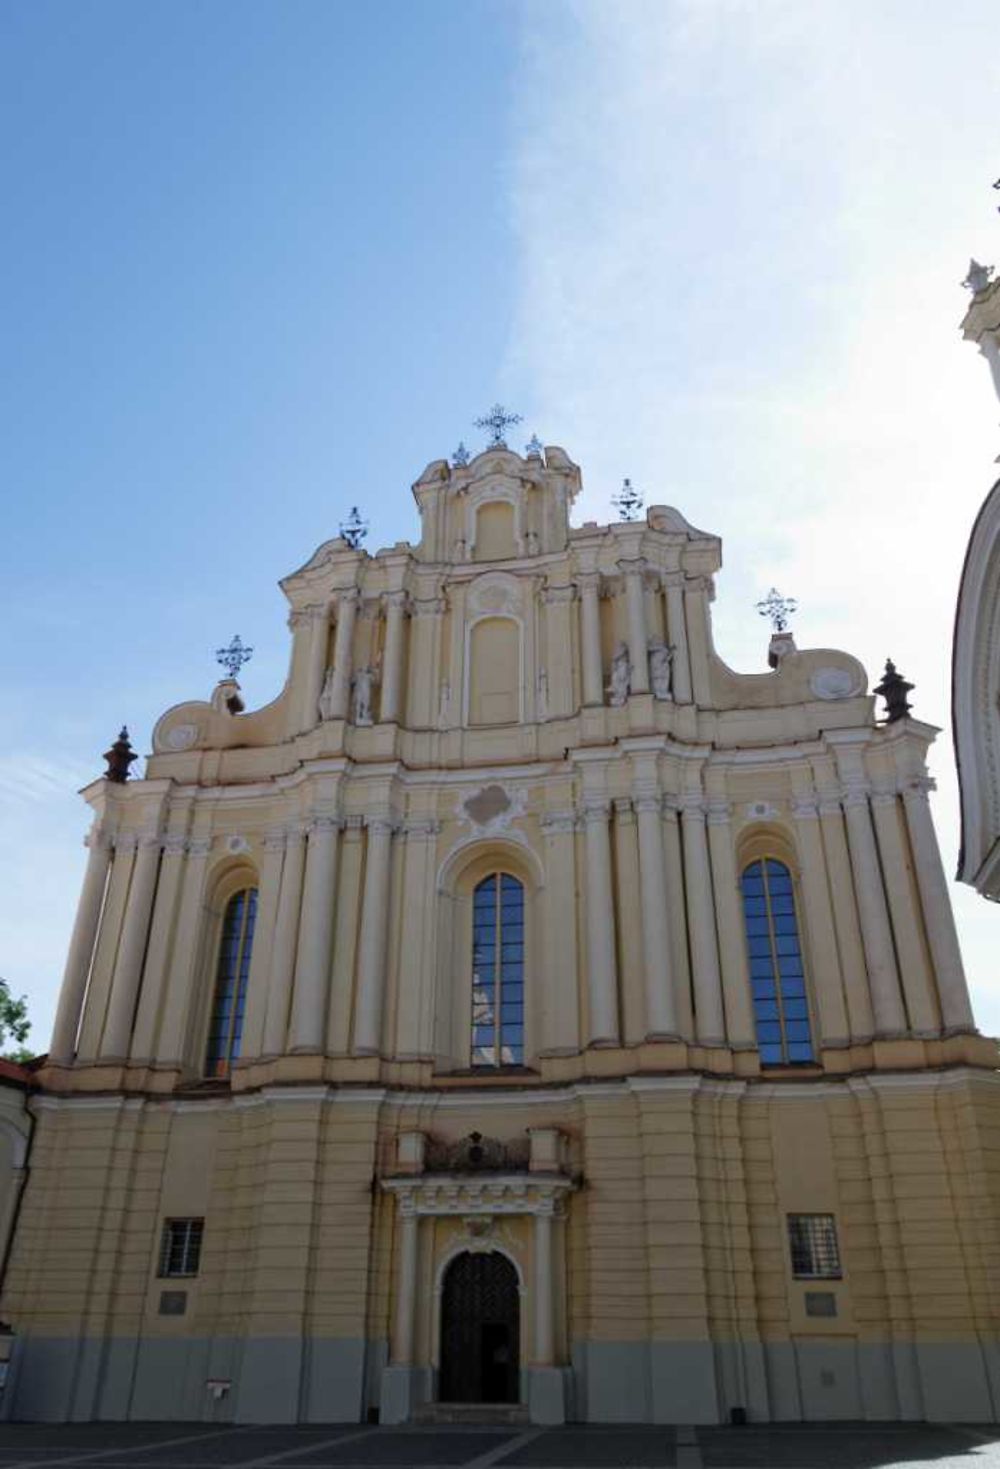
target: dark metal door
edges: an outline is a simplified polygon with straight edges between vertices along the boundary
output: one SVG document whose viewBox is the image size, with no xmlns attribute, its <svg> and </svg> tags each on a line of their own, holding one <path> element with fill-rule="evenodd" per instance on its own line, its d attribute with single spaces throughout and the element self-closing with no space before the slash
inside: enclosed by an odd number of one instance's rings
<svg viewBox="0 0 1000 1469">
<path fill-rule="evenodd" d="M 499 1252 L 475 1253 L 466 1252 L 456 1257 L 447 1269 L 442 1296 L 440 1375 L 439 1399 L 444 1402 L 482 1402 L 511 1403 L 519 1401 L 519 1296 L 517 1274 L 511 1262 Z"/>
</svg>

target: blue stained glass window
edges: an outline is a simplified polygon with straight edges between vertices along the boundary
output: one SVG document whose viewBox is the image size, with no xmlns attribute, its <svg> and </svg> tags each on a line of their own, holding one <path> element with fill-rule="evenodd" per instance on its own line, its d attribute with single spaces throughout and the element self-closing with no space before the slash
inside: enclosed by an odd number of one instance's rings
<svg viewBox="0 0 1000 1469">
<path fill-rule="evenodd" d="M 205 1071 L 210 1077 L 223 1077 L 229 1074 L 232 1062 L 239 1057 L 257 906 L 257 888 L 246 888 L 231 896 L 225 910 L 216 973 L 215 988 L 208 1036 Z"/>
<path fill-rule="evenodd" d="M 741 884 L 757 1039 L 762 1065 L 810 1063 L 814 1060 L 791 875 L 786 865 L 774 859 L 752 862 L 742 873 Z"/>
<path fill-rule="evenodd" d="M 523 1023 L 524 1015 L 524 895 L 522 883 L 509 874 L 495 873 L 479 882 L 473 893 L 473 949 L 472 1066 L 521 1065 L 524 1057 Z"/>
</svg>

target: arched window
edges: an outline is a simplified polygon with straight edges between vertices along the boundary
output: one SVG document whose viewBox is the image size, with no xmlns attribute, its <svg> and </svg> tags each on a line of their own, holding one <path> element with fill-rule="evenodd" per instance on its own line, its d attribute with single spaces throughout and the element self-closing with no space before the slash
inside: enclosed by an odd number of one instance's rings
<svg viewBox="0 0 1000 1469">
<path fill-rule="evenodd" d="M 472 1011 L 471 1053 L 473 1066 L 523 1065 L 524 1051 L 524 891 L 522 884 L 510 874 L 497 872 L 488 876 L 477 885 L 473 894 Z"/>
<path fill-rule="evenodd" d="M 208 1037 L 205 1072 L 210 1077 L 223 1077 L 229 1074 L 232 1062 L 239 1057 L 257 904 L 257 889 L 249 886 L 233 894 L 225 907 L 216 973 L 215 988 Z"/>
<path fill-rule="evenodd" d="M 795 911 L 792 879 L 788 868 L 782 862 L 767 857 L 753 862 L 743 870 L 741 884 L 757 1039 L 762 1065 L 776 1065 L 814 1061 L 800 943 Z"/>
</svg>

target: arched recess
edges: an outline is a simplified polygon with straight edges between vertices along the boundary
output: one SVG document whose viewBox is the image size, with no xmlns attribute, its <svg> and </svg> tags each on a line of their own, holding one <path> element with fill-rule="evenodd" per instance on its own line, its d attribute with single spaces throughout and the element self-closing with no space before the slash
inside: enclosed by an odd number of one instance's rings
<svg viewBox="0 0 1000 1469">
<path fill-rule="evenodd" d="M 523 1064 L 530 1065 L 539 1048 L 539 1019 L 541 1012 L 538 992 L 541 950 L 540 904 L 542 887 L 540 863 L 531 851 L 513 840 L 475 841 L 451 855 L 440 873 L 438 887 L 439 910 L 438 952 L 441 957 L 440 980 L 435 1000 L 435 1048 L 441 1065 L 446 1069 L 473 1070 L 473 1061 L 473 961 L 475 892 L 492 875 L 513 877 L 523 890 Z"/>
<path fill-rule="evenodd" d="M 507 500 L 492 500 L 482 503 L 476 508 L 474 538 L 473 558 L 476 562 L 511 559 L 518 555 L 515 506 Z"/>
<path fill-rule="evenodd" d="M 212 875 L 202 916 L 198 966 L 199 982 L 196 988 L 189 1033 L 188 1062 L 199 1074 L 223 1077 L 229 1075 L 229 1065 L 210 1067 L 210 1044 L 220 1016 L 216 1013 L 225 960 L 230 957 L 234 1008 L 245 1002 L 254 935 L 259 879 L 256 867 L 245 859 L 224 863 Z M 227 1032 L 230 1038 L 242 1028 L 231 1024 Z M 230 1020 L 242 1020 L 242 1013 L 237 1017 L 235 1008 Z M 243 904 L 237 902 L 241 894 L 245 895 Z"/>
<path fill-rule="evenodd" d="M 505 725 L 520 722 L 523 716 L 521 624 L 513 618 L 502 616 L 486 616 L 473 623 L 469 631 L 467 655 L 467 700 L 466 723 L 471 726 Z"/>
<path fill-rule="evenodd" d="M 739 886 L 754 1020 L 762 1065 L 811 1064 L 818 1059 L 821 1032 L 819 1010 L 811 987 L 800 877 L 795 847 L 788 834 L 778 825 L 762 824 L 743 832 L 737 848 Z"/>
</svg>

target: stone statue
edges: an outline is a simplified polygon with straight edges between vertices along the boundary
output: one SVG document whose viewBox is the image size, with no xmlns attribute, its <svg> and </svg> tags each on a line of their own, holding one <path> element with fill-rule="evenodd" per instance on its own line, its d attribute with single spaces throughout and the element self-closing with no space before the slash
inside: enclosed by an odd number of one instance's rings
<svg viewBox="0 0 1000 1469">
<path fill-rule="evenodd" d="M 325 721 L 333 718 L 333 704 L 335 673 L 333 665 L 327 668 L 321 695 L 318 702 L 321 719 Z"/>
<path fill-rule="evenodd" d="M 674 651 L 673 645 L 667 645 L 663 639 L 656 637 L 649 641 L 649 664 L 650 684 L 654 697 L 658 700 L 668 700 L 672 699 L 671 678 L 671 668 Z"/>
<path fill-rule="evenodd" d="M 354 700 L 353 715 L 355 724 L 361 726 L 369 726 L 373 724 L 372 703 L 372 693 L 376 678 L 375 672 L 369 665 L 358 670 L 353 677 Z"/>
<path fill-rule="evenodd" d="M 621 707 L 626 703 L 631 684 L 631 665 L 627 645 L 620 641 L 616 646 L 612 661 L 609 689 L 611 707 Z"/>
<path fill-rule="evenodd" d="M 451 694 L 450 685 L 447 681 L 443 681 L 440 686 L 439 707 L 438 718 L 439 726 L 447 727 L 450 709 L 450 702 Z"/>
</svg>

